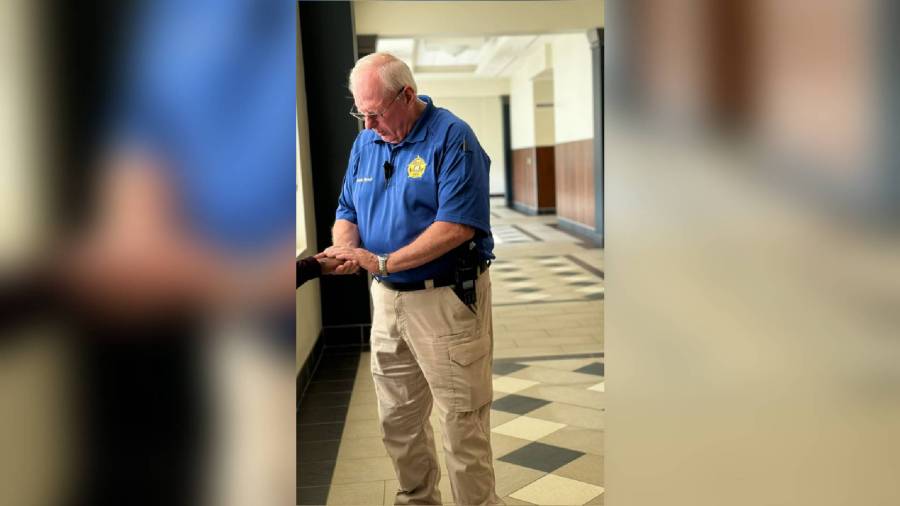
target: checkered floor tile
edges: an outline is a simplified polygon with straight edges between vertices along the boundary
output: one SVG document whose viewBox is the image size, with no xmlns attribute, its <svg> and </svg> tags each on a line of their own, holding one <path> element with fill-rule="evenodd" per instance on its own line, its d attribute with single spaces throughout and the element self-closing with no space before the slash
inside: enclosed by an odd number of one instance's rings
<svg viewBox="0 0 900 506">
<path fill-rule="evenodd" d="M 491 275 L 494 288 L 494 305 L 518 304 L 539 301 L 559 301 L 602 300 L 604 296 L 604 282 L 601 269 L 578 262 L 569 256 L 547 256 L 518 257 L 513 261 L 496 260 L 491 267 Z"/>
<path fill-rule="evenodd" d="M 491 230 L 496 244 L 504 244 L 527 243 L 535 242 L 536 238 L 517 227 L 513 225 L 494 225 Z"/>
<path fill-rule="evenodd" d="M 525 446 L 503 456 L 498 460 L 545 472 L 550 473 L 578 458 L 584 455 L 584 453 L 538 442 L 533 442 Z"/>
<path fill-rule="evenodd" d="M 599 497 L 605 491 L 602 487 L 591 485 L 581 481 L 566 478 L 552 474 L 548 474 L 525 487 L 511 494 L 513 498 L 532 504 L 553 505 L 572 505 L 591 504 L 590 501 Z"/>
<path fill-rule="evenodd" d="M 602 352 L 556 356 L 509 358 L 494 360 L 495 401 L 492 407 L 492 416 L 515 414 L 519 415 L 493 428 L 493 434 L 529 442 L 508 452 L 495 455 L 496 460 L 516 467 L 544 473 L 540 478 L 510 493 L 510 497 L 533 504 L 586 504 L 598 500 L 603 493 L 602 482 L 602 464 L 597 464 L 600 455 L 588 454 L 594 447 L 585 444 L 585 440 L 603 440 L 603 431 L 590 427 L 581 427 L 558 421 L 566 416 L 567 411 L 578 414 L 584 421 L 581 425 L 593 425 L 587 420 L 602 417 L 604 412 L 603 391 L 604 360 Z M 516 393 L 508 393 L 495 387 L 499 384 L 502 388 L 511 382 L 530 381 L 531 385 L 516 389 Z M 546 487 L 554 487 L 563 483 L 570 487 L 560 495 L 555 495 Z M 555 413 L 554 419 L 545 418 L 539 413 Z M 526 380 L 525 378 L 546 378 L 547 381 Z M 590 461 L 575 463 L 588 456 Z M 587 409 L 594 413 L 584 417 Z"/>
<path fill-rule="evenodd" d="M 510 394 L 496 400 L 492 405 L 492 409 L 522 415 L 541 407 L 550 403 L 550 401 L 514 394 Z"/>
</svg>

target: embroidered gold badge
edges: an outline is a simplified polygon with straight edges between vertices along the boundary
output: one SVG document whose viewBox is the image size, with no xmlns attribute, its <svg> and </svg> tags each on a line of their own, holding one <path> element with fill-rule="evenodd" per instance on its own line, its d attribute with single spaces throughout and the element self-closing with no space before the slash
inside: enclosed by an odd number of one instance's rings
<svg viewBox="0 0 900 506">
<path fill-rule="evenodd" d="M 427 166 L 426 162 L 418 155 L 408 166 L 408 174 L 409 178 L 421 178 L 426 170 Z"/>
</svg>

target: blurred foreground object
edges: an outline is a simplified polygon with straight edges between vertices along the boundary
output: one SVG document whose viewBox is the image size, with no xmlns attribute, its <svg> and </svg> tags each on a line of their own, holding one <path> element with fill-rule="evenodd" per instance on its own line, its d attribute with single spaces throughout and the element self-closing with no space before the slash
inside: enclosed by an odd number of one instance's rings
<svg viewBox="0 0 900 506">
<path fill-rule="evenodd" d="M 294 498 L 294 292 L 290 285 L 295 231 L 295 5 L 286 2 L 234 0 L 183 3 L 167 1 L 132 4 L 127 9 L 111 2 L 53 10 L 42 19 L 38 10 L 6 2 L 24 28 L 8 31 L 15 47 L 30 53 L 21 60 L 40 69 L 16 91 L 42 107 L 5 109 L 19 114 L 4 120 L 4 131 L 21 133 L 17 153 L 38 153 L 37 162 L 4 164 L 4 178 L 25 180 L 34 198 L 7 200 L 11 213 L 31 220 L 30 226 L 3 228 L 3 244 L 19 245 L 26 238 L 30 247 L 4 253 L 0 277 L 0 301 L 16 301 L 18 311 L 4 313 L 4 358 L 11 363 L 3 383 L 15 384 L 43 370 L 44 388 L 32 393 L 31 412 L 39 417 L 39 406 L 55 406 L 54 417 L 40 437 L 43 442 L 55 434 L 59 443 L 42 446 L 56 466 L 47 473 L 47 501 L 82 504 L 286 504 Z M 37 497 L 36 485 L 22 479 L 7 488 L 13 498 Z M 20 348 L 48 350 L 43 368 L 29 368 Z M 26 407 L 4 397 L 4 413 L 21 413 Z M 7 423 L 17 432 L 3 435 L 14 440 L 25 436 L 24 425 Z M 4 451 L 3 468 L 14 465 L 17 455 Z M 49 34 L 41 44 L 28 45 L 40 32 Z M 27 128 L 41 119 L 46 130 Z M 62 388 L 65 404 L 54 402 Z"/>
<path fill-rule="evenodd" d="M 900 241 L 897 207 L 899 155 L 896 142 L 900 83 L 897 54 L 900 4 L 891 1 L 753 2 L 656 1 L 606 2 L 608 48 L 606 73 L 607 277 L 606 319 L 608 390 L 606 500 L 609 505 L 900 505 L 900 339 Z"/>
</svg>

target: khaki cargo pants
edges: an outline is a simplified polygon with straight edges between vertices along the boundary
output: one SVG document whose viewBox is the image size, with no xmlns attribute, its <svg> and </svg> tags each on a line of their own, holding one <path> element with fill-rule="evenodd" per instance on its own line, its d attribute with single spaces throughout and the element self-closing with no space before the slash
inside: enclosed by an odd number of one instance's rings
<svg viewBox="0 0 900 506">
<path fill-rule="evenodd" d="M 405 292 L 391 290 L 374 280 L 371 288 L 374 310 L 371 337 L 371 366 L 378 402 L 379 417 L 385 446 L 392 460 L 399 483 L 394 504 L 442 504 L 438 485 L 441 476 L 430 419 L 433 404 L 442 422 L 445 461 L 455 502 L 458 506 L 504 504 L 496 494 L 490 442 L 490 407 L 492 399 L 492 351 L 493 345 L 490 277 L 487 271 L 480 275 L 477 284 L 477 311 L 473 311 L 462 303 L 450 287 L 444 287 Z"/>
</svg>

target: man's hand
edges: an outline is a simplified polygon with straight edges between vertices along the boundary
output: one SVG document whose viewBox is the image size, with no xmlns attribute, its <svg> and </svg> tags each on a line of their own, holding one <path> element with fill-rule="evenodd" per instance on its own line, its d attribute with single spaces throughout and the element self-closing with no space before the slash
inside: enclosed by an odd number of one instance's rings
<svg viewBox="0 0 900 506">
<path fill-rule="evenodd" d="M 326 250 L 315 255 L 315 258 L 321 263 L 323 270 L 323 274 L 345 275 L 354 274 L 359 271 L 359 265 L 357 262 L 351 261 L 338 260 L 337 258 L 331 257 L 327 254 L 328 248 Z M 323 261 L 335 262 L 337 264 L 330 272 L 326 272 Z"/>
<path fill-rule="evenodd" d="M 352 270 L 352 272 L 343 272 L 348 273 L 356 272 L 361 268 L 372 273 L 378 273 L 378 260 L 376 255 L 362 248 L 355 248 L 343 246 L 331 246 L 317 256 L 317 258 L 324 257 L 335 258 L 346 262 L 336 269 L 334 273 L 339 274 L 342 269 L 346 271 Z"/>
</svg>

